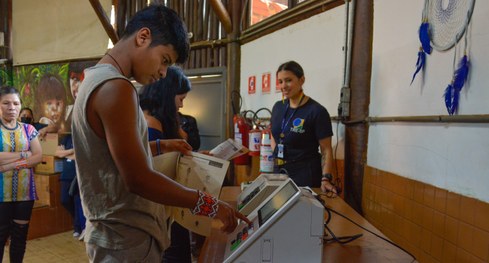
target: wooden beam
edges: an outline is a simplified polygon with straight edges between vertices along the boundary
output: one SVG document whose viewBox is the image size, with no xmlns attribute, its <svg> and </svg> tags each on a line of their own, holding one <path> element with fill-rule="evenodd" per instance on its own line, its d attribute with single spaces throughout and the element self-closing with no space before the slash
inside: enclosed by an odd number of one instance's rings
<svg viewBox="0 0 489 263">
<path fill-rule="evenodd" d="M 233 31 L 231 19 L 226 9 L 222 3 L 221 0 L 210 0 L 210 3 L 212 8 L 223 25 L 226 32 L 226 33 L 230 34 Z"/>
<path fill-rule="evenodd" d="M 115 30 L 110 23 L 110 19 L 106 14 L 101 4 L 100 4 L 99 0 L 89 0 L 92 6 L 104 29 L 114 45 L 118 42 L 119 39 L 117 34 Z"/>
</svg>

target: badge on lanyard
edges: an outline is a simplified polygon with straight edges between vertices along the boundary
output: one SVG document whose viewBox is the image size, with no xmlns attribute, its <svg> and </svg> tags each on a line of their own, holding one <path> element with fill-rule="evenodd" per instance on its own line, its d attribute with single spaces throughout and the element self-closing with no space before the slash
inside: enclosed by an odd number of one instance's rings
<svg viewBox="0 0 489 263">
<path fill-rule="evenodd" d="M 286 135 L 285 132 L 287 126 L 289 122 L 292 118 L 298 109 L 304 97 L 304 94 L 301 94 L 301 97 L 299 101 L 298 107 L 293 110 L 290 116 L 287 120 L 286 118 L 290 103 L 290 100 L 286 107 L 282 121 L 280 137 L 280 143 L 276 146 L 278 147 L 277 156 L 280 159 L 284 159 L 284 140 Z"/>
<path fill-rule="evenodd" d="M 280 143 L 280 144 L 277 145 L 278 149 L 277 153 L 277 157 L 283 159 L 284 157 L 284 145 Z"/>
</svg>

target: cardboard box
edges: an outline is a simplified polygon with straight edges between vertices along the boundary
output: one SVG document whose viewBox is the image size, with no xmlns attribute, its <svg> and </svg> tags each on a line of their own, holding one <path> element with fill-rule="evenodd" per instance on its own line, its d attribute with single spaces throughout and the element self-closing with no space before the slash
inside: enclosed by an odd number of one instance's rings
<svg viewBox="0 0 489 263">
<path fill-rule="evenodd" d="M 46 175 L 34 174 L 36 188 L 39 199 L 35 201 L 34 206 L 34 207 L 38 207 L 51 206 L 52 204 L 51 196 L 49 186 L 49 175 Z"/>
<path fill-rule="evenodd" d="M 54 156 L 59 142 L 59 138 L 57 133 L 47 133 L 45 137 L 41 140 L 40 141 L 41 146 L 43 154 L 44 155 L 49 155 Z"/>
<path fill-rule="evenodd" d="M 50 174 L 62 172 L 63 168 L 63 160 L 54 156 L 47 155 L 43 155 L 41 163 L 37 164 L 34 169 L 35 173 L 46 174 Z"/>
</svg>

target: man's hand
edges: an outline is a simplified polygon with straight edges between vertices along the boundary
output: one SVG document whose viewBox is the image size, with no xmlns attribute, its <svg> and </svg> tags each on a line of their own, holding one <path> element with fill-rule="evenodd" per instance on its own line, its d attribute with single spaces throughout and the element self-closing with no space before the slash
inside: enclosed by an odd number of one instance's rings
<svg viewBox="0 0 489 263">
<path fill-rule="evenodd" d="M 251 224 L 251 220 L 250 222 L 247 217 L 240 213 L 235 209 L 233 208 L 228 204 L 220 200 L 219 201 L 219 206 L 217 214 L 215 218 L 220 220 L 223 224 L 221 228 L 221 230 L 227 233 L 229 233 L 233 232 L 237 225 L 237 219 L 241 219 L 245 221 L 246 223 Z"/>
<path fill-rule="evenodd" d="M 182 153 L 186 155 L 191 155 L 192 148 L 185 140 L 181 139 L 169 139 L 167 140 L 160 140 L 160 142 L 161 148 L 164 153 L 169 152 L 177 151 Z"/>
<path fill-rule="evenodd" d="M 336 188 L 330 181 L 326 180 L 322 180 L 321 183 L 321 191 L 324 193 L 331 193 L 332 195 L 332 197 L 336 197 L 338 193 Z"/>
</svg>

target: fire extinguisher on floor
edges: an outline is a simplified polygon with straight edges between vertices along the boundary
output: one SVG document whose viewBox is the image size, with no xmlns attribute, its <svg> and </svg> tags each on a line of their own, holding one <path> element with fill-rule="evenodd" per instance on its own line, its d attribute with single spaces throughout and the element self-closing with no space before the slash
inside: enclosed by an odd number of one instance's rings
<svg viewBox="0 0 489 263">
<path fill-rule="evenodd" d="M 258 125 L 254 125 L 254 127 L 249 133 L 249 155 L 252 156 L 259 156 L 260 154 L 260 148 L 261 138 L 262 134 L 260 129 L 256 126 Z"/>
<path fill-rule="evenodd" d="M 243 116 L 239 114 L 237 114 L 233 117 L 234 133 L 234 139 L 239 143 L 247 147 L 249 143 L 248 139 L 250 127 Z M 246 154 L 240 156 L 233 159 L 235 165 L 245 165 L 249 164 L 249 156 Z"/>
<path fill-rule="evenodd" d="M 242 99 L 239 92 L 235 91 L 231 91 L 231 102 L 234 115 L 233 118 L 234 135 L 234 139 L 239 143 L 240 143 L 247 148 L 249 142 L 248 137 L 249 130 L 251 129 L 251 125 L 247 122 L 245 117 L 246 115 L 246 111 L 243 112 L 243 114 L 240 114 L 241 104 Z M 249 164 L 250 160 L 249 156 L 246 154 L 237 157 L 233 159 L 234 164 L 239 165 L 245 165 Z"/>
<path fill-rule="evenodd" d="M 271 130 L 270 125 L 271 111 L 266 108 L 261 108 L 255 112 L 253 120 L 254 123 L 257 128 L 256 132 L 253 132 L 253 137 L 259 137 L 259 152 L 256 154 L 260 156 L 260 172 L 265 173 L 272 173 L 274 169 L 274 165 L 273 150 L 271 146 Z M 266 114 L 259 114 L 265 110 Z M 252 136 L 251 133 L 250 131 L 250 136 Z"/>
<path fill-rule="evenodd" d="M 260 153 L 260 172 L 265 173 L 272 173 L 274 169 L 274 165 L 273 150 L 271 146 L 271 131 L 269 128 L 265 128 L 267 129 L 262 130 L 261 134 Z"/>
</svg>

